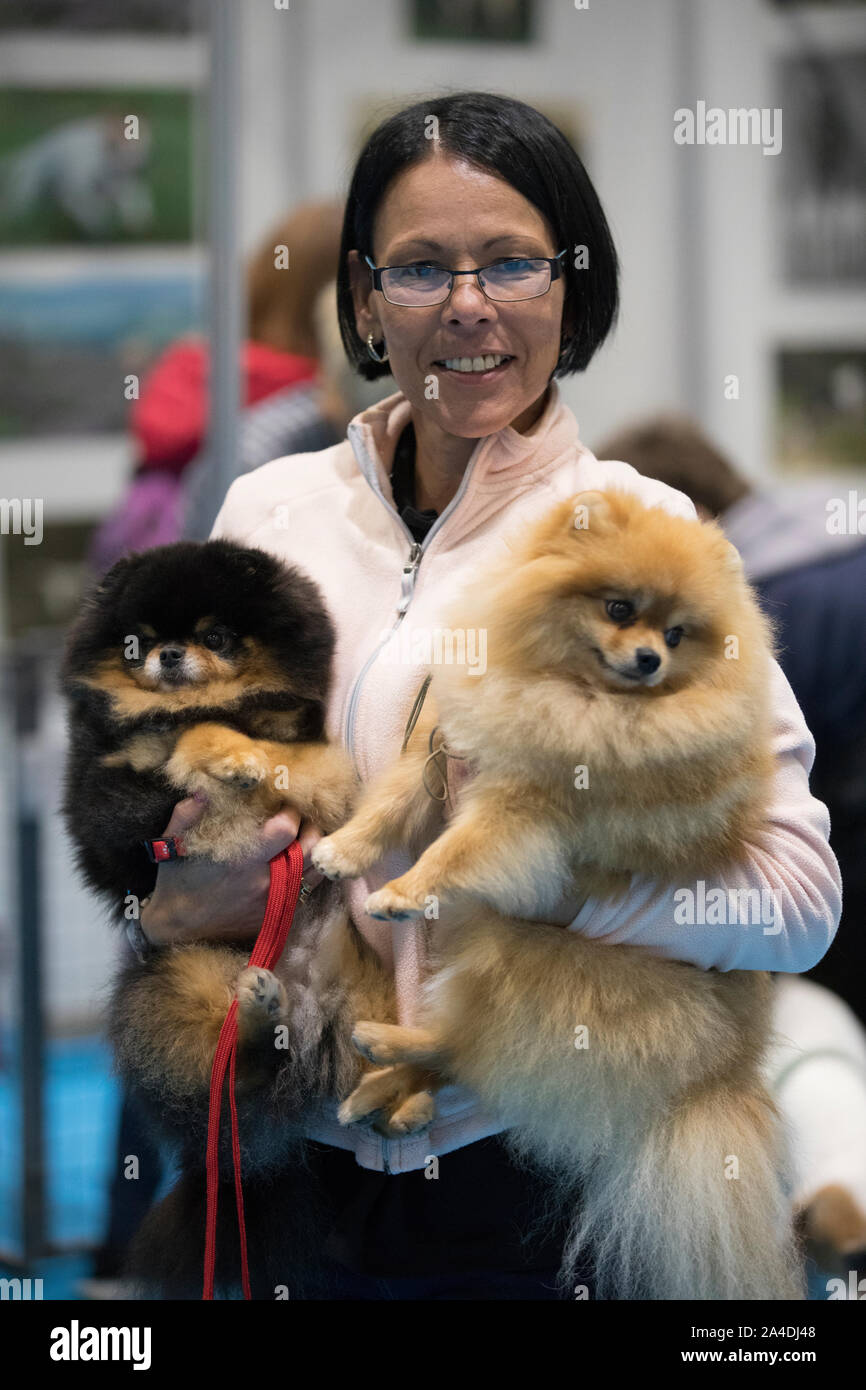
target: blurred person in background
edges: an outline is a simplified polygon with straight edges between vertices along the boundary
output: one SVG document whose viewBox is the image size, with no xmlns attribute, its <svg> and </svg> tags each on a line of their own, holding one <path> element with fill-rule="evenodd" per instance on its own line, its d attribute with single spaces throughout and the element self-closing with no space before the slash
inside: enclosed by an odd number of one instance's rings
<svg viewBox="0 0 866 1390">
<path fill-rule="evenodd" d="M 329 200 L 302 204 L 272 228 L 250 260 L 246 277 L 246 335 L 241 354 L 244 448 L 241 467 L 255 467 L 283 451 L 280 441 L 300 439 L 304 449 L 321 449 L 343 436 L 319 408 L 319 340 L 314 307 L 321 291 L 336 275 L 342 219 L 342 203 Z M 136 456 L 133 479 L 121 503 L 95 532 L 88 557 L 89 568 L 100 575 L 126 553 L 172 542 L 184 535 L 189 471 L 206 447 L 209 406 L 207 341 L 194 335 L 169 347 L 153 365 L 129 414 Z M 288 250 L 288 266 L 278 266 L 280 247 Z"/>
<path fill-rule="evenodd" d="M 830 841 L 839 862 L 843 881 L 843 914 L 834 944 L 808 976 L 839 993 L 866 1023 L 866 640 L 866 536 L 828 531 L 828 485 L 816 481 L 814 488 L 789 492 L 753 485 L 689 418 L 667 412 L 625 428 L 602 440 L 598 456 L 623 459 L 645 476 L 665 482 L 692 498 L 700 516 L 716 518 L 741 554 L 747 574 L 778 629 L 778 657 L 817 744 L 810 784 L 815 795 L 827 805 L 831 820 Z"/>
<path fill-rule="evenodd" d="M 319 370 L 315 379 L 298 387 L 281 390 L 245 410 L 240 420 L 239 441 L 234 477 L 247 473 L 278 457 L 321 450 L 343 439 L 350 419 L 386 394 L 379 382 L 366 382 L 350 370 L 340 338 L 335 281 L 331 281 L 318 293 L 312 312 L 319 354 Z M 184 475 L 184 537 L 202 541 L 208 538 L 219 506 L 210 455 L 206 449 Z"/>
</svg>

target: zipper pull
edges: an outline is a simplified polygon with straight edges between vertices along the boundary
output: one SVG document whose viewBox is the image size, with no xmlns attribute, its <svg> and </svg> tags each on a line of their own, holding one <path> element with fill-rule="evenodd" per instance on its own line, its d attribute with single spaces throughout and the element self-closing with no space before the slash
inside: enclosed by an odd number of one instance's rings
<svg viewBox="0 0 866 1390">
<path fill-rule="evenodd" d="M 402 571 L 401 586 L 401 596 L 397 609 L 398 615 L 402 617 L 409 606 L 422 553 L 422 545 L 418 542 L 414 542 Z"/>
</svg>

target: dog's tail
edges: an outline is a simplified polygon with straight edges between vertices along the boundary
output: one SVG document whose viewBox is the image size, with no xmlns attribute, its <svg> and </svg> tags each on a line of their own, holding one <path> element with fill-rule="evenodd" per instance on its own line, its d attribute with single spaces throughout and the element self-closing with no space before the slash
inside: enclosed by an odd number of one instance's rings
<svg viewBox="0 0 866 1390">
<path fill-rule="evenodd" d="M 561 1270 L 562 1283 L 570 1288 L 573 1272 L 591 1253 L 594 1275 L 593 1297 L 676 1300 L 795 1300 L 805 1297 L 804 1277 L 783 1178 L 785 1155 L 781 1151 L 779 1122 L 771 1098 L 759 1085 L 745 1092 L 720 1083 L 683 1098 L 672 1111 L 635 1132 L 619 1135 L 613 1144 L 586 1167 Z"/>
<path fill-rule="evenodd" d="M 453 1078 L 472 1088 L 489 1110 L 507 1121 L 506 1141 L 515 1158 L 550 1175 L 550 1215 L 575 1212 L 560 1274 L 567 1288 L 581 1271 L 592 1268 L 592 1297 L 628 1299 L 798 1299 L 805 1295 L 786 1184 L 786 1145 L 780 1117 L 761 1079 L 760 1062 L 770 1031 L 771 980 L 760 972 L 705 972 L 625 946 L 615 948 L 554 928 L 476 911 L 465 918 L 450 957 L 428 987 L 432 1014 Z"/>
</svg>

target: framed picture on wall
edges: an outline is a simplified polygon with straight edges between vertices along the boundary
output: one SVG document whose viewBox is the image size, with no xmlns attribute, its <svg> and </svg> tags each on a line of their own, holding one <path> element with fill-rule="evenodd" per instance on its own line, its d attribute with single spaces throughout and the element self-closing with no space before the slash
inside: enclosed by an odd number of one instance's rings
<svg viewBox="0 0 866 1390">
<path fill-rule="evenodd" d="M 829 53 L 816 48 L 807 55 L 788 58 L 782 62 L 780 105 L 784 112 L 784 143 L 780 169 L 781 184 L 778 226 L 785 281 L 792 285 L 828 287 L 866 283 L 866 51 Z"/>
<path fill-rule="evenodd" d="M 776 460 L 780 469 L 789 474 L 842 471 L 861 468 L 866 473 L 866 349 L 780 349 L 776 361 L 777 399 L 776 422 Z"/>
<path fill-rule="evenodd" d="M 4 0 L 0 12 L 0 28 L 36 31 L 68 30 L 72 32 L 127 31 L 178 34 L 189 30 L 196 14 L 196 0 Z"/>
<path fill-rule="evenodd" d="M 114 261 L 46 255 L 41 263 L 34 258 L 0 257 L 0 440 L 44 434 L 102 433 L 125 430 L 131 397 L 124 383 L 131 374 L 140 378 L 163 347 L 203 325 L 205 284 L 202 260 L 193 250 L 168 260 L 150 253 L 130 253 Z"/>
<path fill-rule="evenodd" d="M 463 40 L 526 43 L 534 37 L 534 0 L 410 0 L 410 32 L 414 38 L 425 40 Z"/>
<path fill-rule="evenodd" d="M 191 236 L 192 93 L 180 90 L 7 88 L 0 95 L 0 245 L 25 245 L 184 242 Z"/>
</svg>

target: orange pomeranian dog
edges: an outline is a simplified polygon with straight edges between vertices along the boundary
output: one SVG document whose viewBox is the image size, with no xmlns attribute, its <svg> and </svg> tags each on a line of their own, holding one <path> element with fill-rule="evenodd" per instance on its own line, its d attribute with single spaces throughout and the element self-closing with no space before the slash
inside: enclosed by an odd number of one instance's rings
<svg viewBox="0 0 866 1390">
<path fill-rule="evenodd" d="M 359 1019 L 354 1043 L 379 1069 L 367 1074 L 340 1109 L 344 1124 L 378 1115 L 386 1133 L 405 1133 L 430 1123 L 437 1084 L 462 1083 L 502 1120 L 515 1155 L 548 1171 L 558 1201 L 578 1200 L 560 1276 L 568 1281 L 585 1249 L 593 1250 L 596 1296 L 635 1299 L 797 1299 L 805 1294 L 784 1186 L 785 1155 L 777 1112 L 761 1078 L 761 1061 L 770 1037 L 770 977 L 762 972 L 716 972 L 652 955 L 644 948 L 593 941 L 551 923 L 559 903 L 625 894 L 635 874 L 679 889 L 733 865 L 761 834 L 773 768 L 769 698 L 772 635 L 743 575 L 739 557 L 716 524 L 684 520 L 620 492 L 585 492 L 560 505 L 512 543 L 509 552 L 443 615 L 444 627 L 485 632 L 488 664 L 482 674 L 459 665 L 437 665 L 423 710 L 397 762 L 364 792 L 352 818 L 314 850 L 314 864 L 332 879 L 357 876 L 394 846 L 414 846 L 430 820 L 429 768 L 457 752 L 472 770 L 456 809 L 410 870 L 369 897 L 367 911 L 380 918 L 412 918 L 434 902 L 445 910 L 432 929 L 435 961 L 417 1028 Z"/>
</svg>

